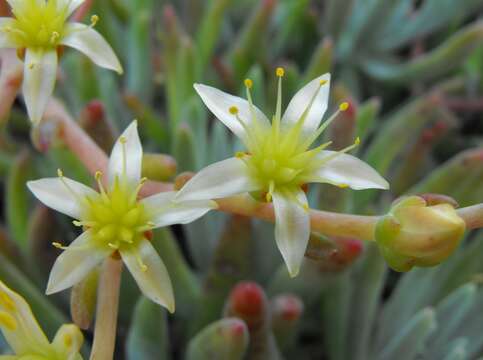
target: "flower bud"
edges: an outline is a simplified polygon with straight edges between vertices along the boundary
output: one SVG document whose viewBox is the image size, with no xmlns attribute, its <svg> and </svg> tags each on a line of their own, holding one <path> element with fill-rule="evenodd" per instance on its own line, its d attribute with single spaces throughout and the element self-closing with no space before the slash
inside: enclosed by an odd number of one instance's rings
<svg viewBox="0 0 483 360">
<path fill-rule="evenodd" d="M 375 237 L 381 252 L 391 268 L 400 272 L 408 271 L 414 266 L 428 267 L 437 265 L 450 256 L 459 244 L 465 231 L 465 221 L 458 216 L 453 206 L 447 203 L 441 203 L 429 206 L 423 198 L 418 196 L 412 196 L 401 199 L 394 205 L 389 213 L 378 221 L 375 232 Z"/>
</svg>

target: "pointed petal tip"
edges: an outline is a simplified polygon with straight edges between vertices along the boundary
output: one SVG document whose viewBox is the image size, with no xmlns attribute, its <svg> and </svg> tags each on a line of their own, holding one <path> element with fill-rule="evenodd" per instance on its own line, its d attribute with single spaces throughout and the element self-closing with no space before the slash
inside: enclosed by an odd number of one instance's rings
<svg viewBox="0 0 483 360">
<path fill-rule="evenodd" d="M 290 278 L 294 278 L 298 276 L 300 269 L 299 267 L 295 269 L 291 268 L 293 269 L 288 269 Z"/>
<path fill-rule="evenodd" d="M 46 288 L 45 293 L 45 294 L 49 296 L 58 292 L 62 290 L 58 290 L 51 281 L 49 281 Z"/>
<path fill-rule="evenodd" d="M 388 190 L 390 189 L 390 185 L 388 181 L 381 177 L 376 184 L 376 182 L 374 182 L 374 184 L 372 187 L 373 189 Z"/>
<path fill-rule="evenodd" d="M 38 126 L 40 124 L 42 117 L 40 116 L 35 116 L 33 117 L 29 115 L 29 118 L 33 126 Z"/>
<path fill-rule="evenodd" d="M 175 311 L 175 302 L 173 294 L 171 292 L 171 296 L 168 297 L 170 298 L 164 298 L 149 296 L 145 293 L 143 293 L 143 295 L 155 303 L 163 307 L 168 310 L 169 313 L 173 314 Z"/>
<path fill-rule="evenodd" d="M 166 305 L 167 310 L 172 314 L 176 313 L 175 312 L 175 306 L 174 301 L 173 303 L 168 305 L 167 307 Z"/>
</svg>

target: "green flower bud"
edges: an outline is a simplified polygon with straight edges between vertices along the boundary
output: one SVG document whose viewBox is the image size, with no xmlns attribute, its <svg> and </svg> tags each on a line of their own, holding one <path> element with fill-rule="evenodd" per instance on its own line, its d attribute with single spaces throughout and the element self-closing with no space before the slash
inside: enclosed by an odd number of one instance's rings
<svg viewBox="0 0 483 360">
<path fill-rule="evenodd" d="M 381 218 L 376 225 L 375 236 L 381 252 L 391 268 L 401 272 L 409 271 L 413 266 L 428 267 L 437 265 L 450 256 L 459 244 L 465 231 L 465 222 L 458 215 L 452 205 L 445 203 L 429 206 L 423 198 L 418 196 L 411 196 L 402 199 L 393 205 L 389 213 Z"/>
</svg>

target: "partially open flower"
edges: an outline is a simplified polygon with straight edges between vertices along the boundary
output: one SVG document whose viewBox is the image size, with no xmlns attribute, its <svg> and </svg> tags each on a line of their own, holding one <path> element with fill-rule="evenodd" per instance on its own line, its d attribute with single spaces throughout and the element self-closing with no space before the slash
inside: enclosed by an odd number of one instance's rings
<svg viewBox="0 0 483 360">
<path fill-rule="evenodd" d="M 324 150 L 329 146 L 330 142 L 311 148 L 328 125 L 336 118 L 340 111 L 346 111 L 350 105 L 342 103 L 337 112 L 324 122 L 320 124 L 328 105 L 330 75 L 326 74 L 314 79 L 301 89 L 293 98 L 282 116 L 282 79 L 285 71 L 279 67 L 276 72 L 278 79 L 278 96 L 275 114 L 271 123 L 263 113 L 252 103 L 251 94 L 252 81 L 248 78 L 245 82 L 248 101 L 225 93 L 209 86 L 197 84 L 194 87 L 206 105 L 233 133 L 239 137 L 247 148 L 247 152 L 237 153 L 235 157 L 210 165 L 194 176 L 178 193 L 177 200 L 190 200 L 213 199 L 244 193 L 258 193 L 258 197 L 268 202 L 273 202 L 276 220 L 275 237 L 291 276 L 297 276 L 310 235 L 309 206 L 304 189 L 306 184 L 311 182 L 328 183 L 344 188 L 349 187 L 355 190 L 373 188 L 386 189 L 390 186 L 371 166 L 353 156 L 346 153 L 359 144 L 359 139 L 355 140 L 354 144 L 340 151 Z"/>
<path fill-rule="evenodd" d="M 414 266 L 428 267 L 438 265 L 452 254 L 459 244 L 465 232 L 465 222 L 459 216 L 452 205 L 443 203 L 429 206 L 423 198 L 418 196 L 411 196 L 402 199 L 397 202 L 388 214 L 380 219 L 376 227 L 375 237 L 381 251 L 389 266 L 397 271 L 408 271 Z"/>
<path fill-rule="evenodd" d="M 101 35 L 93 28 L 99 19 L 97 15 L 92 16 L 90 25 L 67 21 L 71 15 L 85 0 L 7 0 L 12 10 L 13 18 L 6 17 L 0 18 L 0 48 L 16 48 L 19 56 L 25 63 L 24 70 L 23 93 L 28 113 L 32 122 L 37 123 L 41 120 L 45 107 L 54 89 L 59 55 L 62 51 L 63 46 L 69 46 L 82 52 L 99 66 L 122 73 L 122 68 L 118 59 L 109 45 Z"/>
<path fill-rule="evenodd" d="M 97 172 L 96 177 L 100 193 L 64 176 L 60 170 L 57 178 L 49 178 L 28 182 L 28 186 L 35 196 L 46 205 L 76 219 L 74 224 L 86 230 L 68 248 L 56 243 L 53 245 L 66 251 L 57 259 L 51 272 L 47 288 L 48 295 L 68 288 L 82 280 L 90 271 L 107 257 L 115 253 L 120 255 L 144 294 L 153 301 L 168 308 L 173 313 L 174 301 L 170 279 L 165 267 L 149 240 L 149 234 L 151 229 L 174 224 L 191 222 L 217 206 L 212 200 L 172 202 L 177 192 L 163 192 L 138 201 L 138 193 L 146 179 L 141 177 L 142 148 L 138 134 L 136 120 L 119 137 L 113 149 L 108 163 L 108 185 L 106 189 L 101 180 L 103 173 Z"/>
<path fill-rule="evenodd" d="M 44 360 L 81 360 L 82 358 L 79 352 L 83 342 L 83 336 L 78 327 L 72 324 L 64 325 L 59 329 L 52 343 L 51 344 L 37 322 L 28 304 L 21 296 L 10 289 L 0 280 L 0 328 L 3 335 L 13 351 L 15 355 L 6 355 L 0 356 L 0 359 L 19 360 L 27 359 Z"/>
</svg>

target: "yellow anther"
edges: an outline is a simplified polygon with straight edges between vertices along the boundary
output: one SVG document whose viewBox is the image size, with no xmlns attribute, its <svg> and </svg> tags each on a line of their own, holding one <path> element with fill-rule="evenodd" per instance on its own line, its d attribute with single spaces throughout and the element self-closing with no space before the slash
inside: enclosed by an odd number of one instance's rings
<svg viewBox="0 0 483 360">
<path fill-rule="evenodd" d="M 248 78 L 244 80 L 244 82 L 245 86 L 249 89 L 252 88 L 253 84 L 253 81 L 250 79 Z"/>
<path fill-rule="evenodd" d="M 74 224 L 73 225 L 78 227 L 82 227 L 83 226 L 82 222 L 75 220 L 71 222 Z"/>
<path fill-rule="evenodd" d="M 266 201 L 267 202 L 271 202 L 272 200 L 272 194 L 269 192 L 268 191 L 265 197 Z"/>
<path fill-rule="evenodd" d="M 94 27 L 97 23 L 99 20 L 100 19 L 98 15 L 92 15 L 90 21 L 91 19 L 91 27 Z"/>
<path fill-rule="evenodd" d="M 350 186 L 347 184 L 339 184 L 338 187 L 344 189 L 344 188 L 348 188 Z"/>
<path fill-rule="evenodd" d="M 70 334 L 66 334 L 65 336 L 64 334 L 64 344 L 66 348 L 71 348 L 73 344 L 73 340 L 71 335 Z"/>
<path fill-rule="evenodd" d="M 238 114 L 239 110 L 238 107 L 234 106 L 231 106 L 229 109 L 230 114 L 234 115 Z"/>
<path fill-rule="evenodd" d="M 0 292 L 0 302 L 1 306 L 12 312 L 16 311 L 16 307 L 14 302 L 12 299 L 8 294 L 4 292 Z"/>
<path fill-rule="evenodd" d="M 108 243 L 108 246 L 113 249 L 116 250 L 120 249 L 118 248 L 120 247 L 116 244 L 112 243 Z"/>
<path fill-rule="evenodd" d="M 57 242 L 52 242 L 52 244 L 55 248 L 63 250 L 67 249 L 67 247 L 63 246 L 61 243 Z"/>
<path fill-rule="evenodd" d="M 136 254 L 136 259 L 138 263 L 138 265 L 139 265 L 142 272 L 146 272 L 148 270 L 148 266 L 144 264 L 144 263 L 140 255 L 138 254 Z"/>
<path fill-rule="evenodd" d="M 359 145 L 361 141 L 360 138 L 361 137 L 356 137 L 355 141 L 354 142 L 355 145 Z"/>
<path fill-rule="evenodd" d="M 344 102 L 339 105 L 339 110 L 341 111 L 345 111 L 349 108 L 349 104 L 348 102 Z"/>
<path fill-rule="evenodd" d="M 141 185 L 145 184 L 148 179 L 147 177 L 144 177 L 140 179 L 140 183 Z"/>
<path fill-rule="evenodd" d="M 35 67 L 35 63 L 31 62 L 28 66 L 29 69 L 31 70 Z"/>
<path fill-rule="evenodd" d="M 54 33 L 53 31 L 50 39 L 51 43 L 55 43 L 60 37 L 60 34 L 56 31 L 54 31 Z"/>
<path fill-rule="evenodd" d="M 119 141 L 121 144 L 125 144 L 127 142 L 127 138 L 125 136 L 121 136 L 120 138 L 119 136 Z"/>
<path fill-rule="evenodd" d="M 58 177 L 63 177 L 64 175 L 62 170 L 61 169 L 57 169 L 57 173 Z"/>
<path fill-rule="evenodd" d="M 103 173 L 100 171 L 96 171 L 94 176 L 97 182 L 98 181 L 102 178 Z"/>
<path fill-rule="evenodd" d="M 308 203 L 304 203 L 303 205 L 303 209 L 306 211 L 309 211 L 309 207 Z"/>
<path fill-rule="evenodd" d="M 328 81 L 324 79 L 323 79 L 319 81 L 319 83 L 321 86 L 325 85 Z"/>
<path fill-rule="evenodd" d="M 4 327 L 8 330 L 11 331 L 15 331 L 17 328 L 17 322 L 13 316 L 8 313 L 4 311 L 0 311 L 0 325 Z"/>
<path fill-rule="evenodd" d="M 235 157 L 240 159 L 241 158 L 242 158 L 246 155 L 245 152 L 243 152 L 239 151 L 235 153 Z"/>
<path fill-rule="evenodd" d="M 285 73 L 285 72 L 284 68 L 280 67 L 279 66 L 276 70 L 276 76 L 281 77 L 283 77 Z"/>
</svg>

